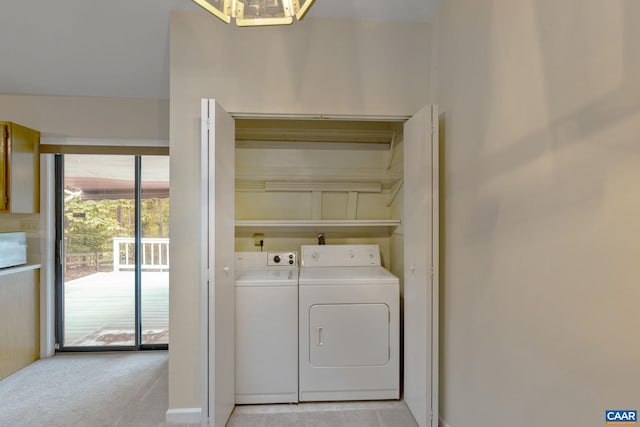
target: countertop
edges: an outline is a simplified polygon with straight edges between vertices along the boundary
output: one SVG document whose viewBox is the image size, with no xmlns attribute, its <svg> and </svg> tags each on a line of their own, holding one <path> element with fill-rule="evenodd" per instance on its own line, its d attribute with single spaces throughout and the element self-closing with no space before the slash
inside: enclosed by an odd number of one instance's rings
<svg viewBox="0 0 640 427">
<path fill-rule="evenodd" d="M 0 270 L 0 276 L 4 276 L 8 275 L 32 270 L 41 268 L 41 264 L 37 263 L 29 263 L 22 265 L 13 267 L 9 267 L 1 269 Z"/>
</svg>

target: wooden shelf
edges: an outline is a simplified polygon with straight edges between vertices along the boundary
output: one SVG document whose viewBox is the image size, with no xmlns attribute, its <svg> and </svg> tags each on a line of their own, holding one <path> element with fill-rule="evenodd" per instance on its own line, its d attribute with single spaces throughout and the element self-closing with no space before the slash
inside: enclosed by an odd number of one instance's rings
<svg viewBox="0 0 640 427">
<path fill-rule="evenodd" d="M 237 220 L 235 230 L 236 237 L 250 237 L 257 233 L 261 233 L 268 237 L 315 237 L 319 233 L 326 233 L 330 237 L 358 237 L 362 236 L 381 237 L 390 236 L 400 224 L 400 220 Z"/>
</svg>

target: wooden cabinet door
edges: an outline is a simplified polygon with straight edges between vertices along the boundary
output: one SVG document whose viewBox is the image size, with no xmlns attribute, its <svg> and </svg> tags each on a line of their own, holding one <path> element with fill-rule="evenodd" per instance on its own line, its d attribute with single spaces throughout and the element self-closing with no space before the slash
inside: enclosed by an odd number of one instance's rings
<svg viewBox="0 0 640 427">
<path fill-rule="evenodd" d="M 39 150 L 40 132 L 9 122 L 0 122 L 0 130 L 2 137 L 0 160 L 0 211 L 8 211 L 12 213 L 39 213 L 40 194 L 39 190 L 40 182 L 40 171 Z"/>
<path fill-rule="evenodd" d="M 40 178 L 39 145 L 40 133 L 34 130 L 12 123 L 10 131 L 9 149 L 10 153 L 9 160 L 9 208 L 12 213 L 39 213 L 40 190 L 39 192 Z"/>
</svg>

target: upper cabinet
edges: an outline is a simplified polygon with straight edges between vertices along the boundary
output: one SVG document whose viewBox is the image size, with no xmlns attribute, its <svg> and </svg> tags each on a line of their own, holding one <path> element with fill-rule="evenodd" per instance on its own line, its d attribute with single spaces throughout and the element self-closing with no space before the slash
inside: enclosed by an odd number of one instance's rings
<svg viewBox="0 0 640 427">
<path fill-rule="evenodd" d="M 0 147 L 0 212 L 19 213 L 39 213 L 39 195 L 40 171 L 39 152 L 40 136 L 39 132 L 11 122 L 0 122 L 0 133 L 2 140 Z"/>
</svg>

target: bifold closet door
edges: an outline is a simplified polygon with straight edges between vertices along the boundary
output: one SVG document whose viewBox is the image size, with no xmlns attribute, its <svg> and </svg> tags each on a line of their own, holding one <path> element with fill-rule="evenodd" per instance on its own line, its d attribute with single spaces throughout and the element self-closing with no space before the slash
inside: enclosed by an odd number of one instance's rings
<svg viewBox="0 0 640 427">
<path fill-rule="evenodd" d="M 235 393 L 235 364 L 234 353 L 235 343 L 234 246 L 235 224 L 234 217 L 235 121 L 213 99 L 203 99 L 201 105 L 202 111 L 201 164 L 202 180 L 201 184 L 202 214 L 202 228 L 207 231 L 204 235 L 202 247 L 202 277 L 206 278 L 203 287 L 209 305 L 203 309 L 203 317 L 207 317 L 208 331 L 207 336 L 208 346 L 208 413 L 209 425 L 224 427 L 234 407 Z"/>
<path fill-rule="evenodd" d="M 406 122 L 404 127 L 404 269 L 404 399 L 420 427 L 438 427 L 438 321 L 438 185 L 438 114 L 436 106 L 426 106 Z"/>
</svg>

